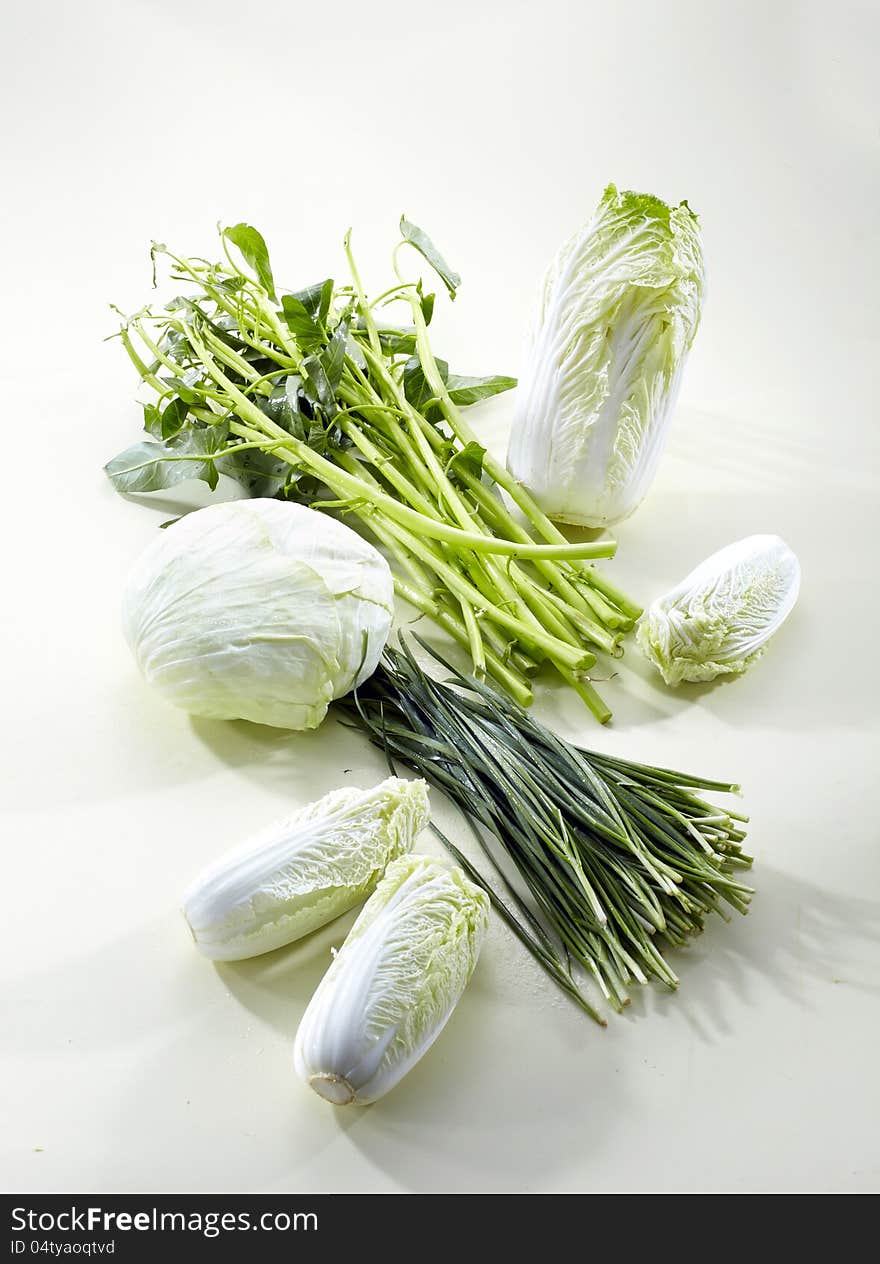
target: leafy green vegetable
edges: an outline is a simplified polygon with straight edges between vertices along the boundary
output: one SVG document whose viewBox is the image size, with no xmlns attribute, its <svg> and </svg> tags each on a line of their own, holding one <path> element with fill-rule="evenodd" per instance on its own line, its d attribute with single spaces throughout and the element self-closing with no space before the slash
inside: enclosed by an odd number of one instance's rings
<svg viewBox="0 0 880 1264">
<path fill-rule="evenodd" d="M 521 377 L 508 454 L 508 466 L 552 518 L 589 526 L 607 526 L 631 515 L 646 494 L 661 455 L 687 356 L 699 324 L 704 288 L 703 251 L 697 218 L 687 205 L 670 206 L 654 196 L 619 190 L 609 185 L 591 222 L 562 247 L 546 274 Z"/>
<path fill-rule="evenodd" d="M 170 401 L 161 414 L 160 425 L 161 439 L 166 440 L 174 438 L 184 425 L 190 401 L 185 401 L 181 394 Z"/>
<path fill-rule="evenodd" d="M 413 355 L 407 360 L 403 370 L 403 381 L 406 398 L 416 408 L 423 412 L 428 402 L 435 397 L 435 392 L 426 377 L 418 355 Z M 445 383 L 448 379 L 449 371 L 447 362 L 438 358 L 435 361 L 438 372 Z"/>
<path fill-rule="evenodd" d="M 405 855 L 391 862 L 311 1000 L 298 1030 L 294 1047 L 294 1061 L 298 1074 L 321 1096 L 335 1105 L 371 1103 L 388 1093 L 422 1056 L 444 1028 L 474 969 L 487 928 L 489 902 L 483 891 L 447 862 L 432 856 Z"/>
<path fill-rule="evenodd" d="M 145 310 L 125 320 L 118 337 L 154 400 L 143 409 L 148 441 L 112 460 L 106 471 L 120 491 L 151 492 L 193 476 L 214 486 L 222 473 L 254 496 L 275 495 L 352 516 L 384 547 L 394 564 L 397 593 L 467 647 L 478 675 L 489 674 L 525 706 L 532 698 L 529 679 L 544 661 L 558 669 L 601 720 L 610 715 L 586 676 L 600 651 L 613 654 L 640 610 L 590 563 L 615 552 L 612 540 L 571 544 L 482 445 L 463 414 L 465 406 L 512 387 L 514 379 L 498 375 L 474 378 L 456 376 L 433 352 L 426 332 L 434 301 L 418 281 L 401 278 L 372 303 L 363 291 L 348 239 L 345 246 L 352 281 L 339 286 L 329 279 L 277 298 L 266 243 L 253 227 L 240 224 L 224 232 L 224 246 L 235 245 L 245 261 L 213 264 L 160 249 L 186 290 L 158 311 Z M 404 222 L 404 234 L 454 289 L 459 280 L 420 229 Z M 408 323 L 377 326 L 375 311 L 402 303 Z M 508 495 L 524 517 L 513 517 L 501 494 Z"/>
<path fill-rule="evenodd" d="M 283 317 L 291 333 L 295 338 L 303 352 L 310 353 L 321 347 L 324 341 L 324 335 L 313 313 L 306 306 L 300 298 L 294 295 L 284 295 L 281 300 Z"/>
<path fill-rule="evenodd" d="M 368 791 L 349 785 L 285 816 L 214 861 L 190 884 L 181 904 L 198 950 L 213 960 L 241 960 L 269 952 L 303 937 L 366 899 L 391 861 L 409 852 L 430 817 L 426 782 L 390 777 Z"/>
<path fill-rule="evenodd" d="M 243 222 L 224 230 L 224 236 L 238 248 L 247 262 L 254 271 L 260 284 L 272 301 L 276 301 L 274 282 L 268 251 L 265 241 L 258 230 Z"/>
<path fill-rule="evenodd" d="M 416 337 L 414 331 L 380 328 L 378 330 L 378 335 L 382 349 L 390 356 L 402 354 L 412 357 L 416 350 Z"/>
<path fill-rule="evenodd" d="M 517 384 L 517 379 L 506 376 L 496 375 L 485 377 L 465 377 L 450 374 L 446 383 L 452 401 L 460 406 L 467 406 L 500 393 L 513 389 Z"/>
<path fill-rule="evenodd" d="M 444 283 L 450 298 L 454 299 L 461 282 L 461 278 L 458 273 L 452 270 L 432 241 L 425 232 L 402 216 L 400 222 L 400 230 L 404 240 L 414 247 L 427 261 Z M 426 317 L 425 324 L 430 322 Z"/>
<path fill-rule="evenodd" d="M 203 429 L 190 429 L 177 437 L 164 442 L 144 441 L 134 445 L 108 463 L 105 470 L 114 486 L 121 493 L 141 493 L 166 489 L 189 479 L 203 480 L 213 489 L 218 483 L 218 456 L 225 450 L 226 438 L 225 428 L 219 425 Z"/>
<path fill-rule="evenodd" d="M 484 460 L 486 456 L 486 448 L 472 440 L 451 456 L 446 467 L 447 472 L 456 468 L 468 468 L 473 475 L 480 477 L 482 473 Z"/>
<path fill-rule="evenodd" d="M 740 674 L 763 653 L 765 646 L 793 609 L 800 587 L 800 567 L 794 552 L 778 536 L 754 535 L 723 548 L 705 560 L 670 592 L 652 602 L 638 624 L 637 639 L 641 649 L 670 686 L 686 681 L 709 681 L 720 675 Z"/>
</svg>

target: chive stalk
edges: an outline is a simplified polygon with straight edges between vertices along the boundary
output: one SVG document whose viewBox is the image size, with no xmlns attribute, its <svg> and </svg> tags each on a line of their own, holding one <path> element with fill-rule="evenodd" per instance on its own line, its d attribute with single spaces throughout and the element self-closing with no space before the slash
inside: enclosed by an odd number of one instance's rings
<svg viewBox="0 0 880 1264">
<path fill-rule="evenodd" d="M 728 907 L 745 914 L 753 891 L 740 878 L 753 861 L 742 849 L 744 817 L 704 801 L 693 791 L 707 789 L 735 794 L 739 786 L 635 763 L 571 745 L 551 732 L 490 684 L 459 672 L 416 636 L 418 643 L 451 674 L 442 682 L 427 673 L 403 639 L 399 650 L 388 646 L 377 670 L 352 696 L 334 705 L 383 749 L 393 772 L 398 760 L 441 787 L 467 817 L 494 872 L 494 882 L 468 861 L 468 873 L 488 890 L 498 911 L 557 984 L 600 1021 L 598 1014 L 582 997 L 569 963 L 578 963 L 614 1010 L 627 1005 L 629 985 L 654 979 L 671 989 L 679 983 L 667 953 L 703 930 L 706 915 Z M 517 913 L 497 895 L 499 879 L 512 899 Z M 499 866 L 498 847 L 513 872 L 509 878 Z M 460 863 L 460 851 L 439 835 Z M 520 890 L 510 884 L 514 873 Z"/>
</svg>

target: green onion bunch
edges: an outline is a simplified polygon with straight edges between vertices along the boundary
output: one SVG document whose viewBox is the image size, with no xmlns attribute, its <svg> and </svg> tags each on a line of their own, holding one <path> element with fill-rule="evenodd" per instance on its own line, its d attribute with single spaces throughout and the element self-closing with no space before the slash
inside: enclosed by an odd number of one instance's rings
<svg viewBox="0 0 880 1264">
<path fill-rule="evenodd" d="M 384 293 L 368 301 L 346 238 L 349 282 L 337 286 L 331 278 L 294 293 L 277 290 L 265 241 L 255 229 L 242 223 L 221 232 L 222 261 L 183 256 L 155 244 L 152 258 L 165 257 L 185 291 L 164 306 L 125 317 L 118 336 L 152 398 L 143 406 L 146 438 L 110 461 L 106 471 L 120 493 L 152 492 L 196 476 L 215 486 L 221 473 L 236 479 L 250 495 L 283 497 L 356 518 L 384 547 L 394 567 L 397 592 L 467 648 L 476 677 L 490 677 L 523 707 L 532 700 L 530 677 L 548 662 L 574 687 L 601 721 L 611 715 L 588 678 L 598 651 L 613 655 L 640 612 L 591 562 L 614 554 L 614 541 L 570 544 L 506 470 L 481 445 L 461 409 L 516 385 L 512 377 L 459 378 L 434 354 L 427 335 L 435 297 L 400 272 L 396 258 L 404 245 L 419 251 L 453 298 L 460 280 L 422 231 L 404 219 L 395 258 L 396 282 Z M 378 312 L 391 302 L 404 305 L 406 324 L 382 324 Z M 501 496 L 503 490 L 523 515 L 515 517 Z"/>
<path fill-rule="evenodd" d="M 654 979 L 673 989 L 679 982 L 666 954 L 703 930 L 707 914 L 727 906 L 745 914 L 752 892 L 738 876 L 753 862 L 742 850 L 746 817 L 707 803 L 694 790 L 737 792 L 738 786 L 660 768 L 650 767 L 576 747 L 561 739 L 488 684 L 462 674 L 419 641 L 452 675 L 443 683 L 424 672 L 408 645 L 387 649 L 376 673 L 350 697 L 335 705 L 385 750 L 392 768 L 398 759 L 443 789 L 472 822 L 478 840 L 506 890 L 510 902 L 437 830 L 459 864 L 488 891 L 495 907 L 554 980 L 600 1023 L 604 1020 L 583 995 L 571 970 L 574 962 L 584 968 L 615 1011 L 627 1004 L 629 984 Z"/>
</svg>

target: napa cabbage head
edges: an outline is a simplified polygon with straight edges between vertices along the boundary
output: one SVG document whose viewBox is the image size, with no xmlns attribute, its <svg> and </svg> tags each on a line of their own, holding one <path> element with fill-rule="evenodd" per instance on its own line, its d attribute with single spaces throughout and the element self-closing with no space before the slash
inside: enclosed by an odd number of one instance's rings
<svg viewBox="0 0 880 1264">
<path fill-rule="evenodd" d="M 723 674 L 740 674 L 757 659 L 796 604 L 800 582 L 800 568 L 796 555 L 782 539 L 774 535 L 754 535 L 725 547 L 706 559 L 675 588 L 653 601 L 640 620 L 637 630 L 637 644 L 670 686 L 687 681 L 708 681 Z"/>
<path fill-rule="evenodd" d="M 435 857 L 408 855 L 391 862 L 311 1000 L 297 1032 L 294 1051 L 296 1072 L 322 1097 L 334 1104 L 367 1104 L 385 1095 L 421 1058 L 444 1028 L 474 969 L 488 924 L 489 901 L 485 893 L 449 862 Z"/>
<path fill-rule="evenodd" d="M 367 791 L 347 785 L 267 826 L 219 858 L 198 876 L 183 898 L 183 912 L 199 951 L 215 960 L 240 960 L 277 949 L 312 932 L 367 898 L 392 860 L 411 850 L 416 837 L 427 823 L 429 814 L 428 789 L 424 780 L 403 780 L 393 776 Z"/>
<path fill-rule="evenodd" d="M 685 201 L 674 207 L 651 195 L 620 190 L 609 184 L 591 221 L 561 248 L 545 277 L 517 388 L 515 414 L 508 453 L 508 468 L 552 519 L 600 528 L 628 517 L 643 499 L 656 472 L 687 356 L 699 324 L 704 291 L 703 247 L 697 218 Z"/>
<path fill-rule="evenodd" d="M 221 503 L 192 513 L 157 535 L 132 568 L 124 593 L 123 622 L 127 639 L 144 677 L 170 701 L 193 714 L 216 718 L 239 718 L 290 729 L 314 728 L 322 721 L 330 702 L 373 673 L 389 633 L 393 614 L 393 583 L 389 566 L 377 550 L 348 527 L 318 511 L 268 498 Z"/>
</svg>

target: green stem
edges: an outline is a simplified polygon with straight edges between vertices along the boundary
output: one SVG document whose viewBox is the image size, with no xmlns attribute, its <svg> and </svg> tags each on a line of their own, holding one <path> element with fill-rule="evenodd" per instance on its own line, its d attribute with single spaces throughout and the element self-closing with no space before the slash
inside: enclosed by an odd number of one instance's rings
<svg viewBox="0 0 880 1264">
<path fill-rule="evenodd" d="M 450 612 L 446 611 L 423 590 L 395 577 L 395 588 L 399 595 L 438 623 L 462 646 L 469 649 L 469 639 L 465 627 Z M 487 647 L 485 651 L 488 671 L 512 696 L 525 709 L 533 702 L 533 694 L 526 681 L 491 649 Z"/>
<path fill-rule="evenodd" d="M 468 600 L 478 608 L 484 607 L 496 623 L 507 628 L 517 637 L 537 645 L 555 662 L 563 664 L 574 671 L 584 670 L 595 664 L 595 657 L 588 652 L 576 649 L 555 637 L 540 630 L 525 625 L 521 620 L 493 602 L 489 602 L 474 586 L 411 534 L 394 522 L 389 522 L 386 528 L 412 552 L 434 570 L 452 592 Z"/>
</svg>

